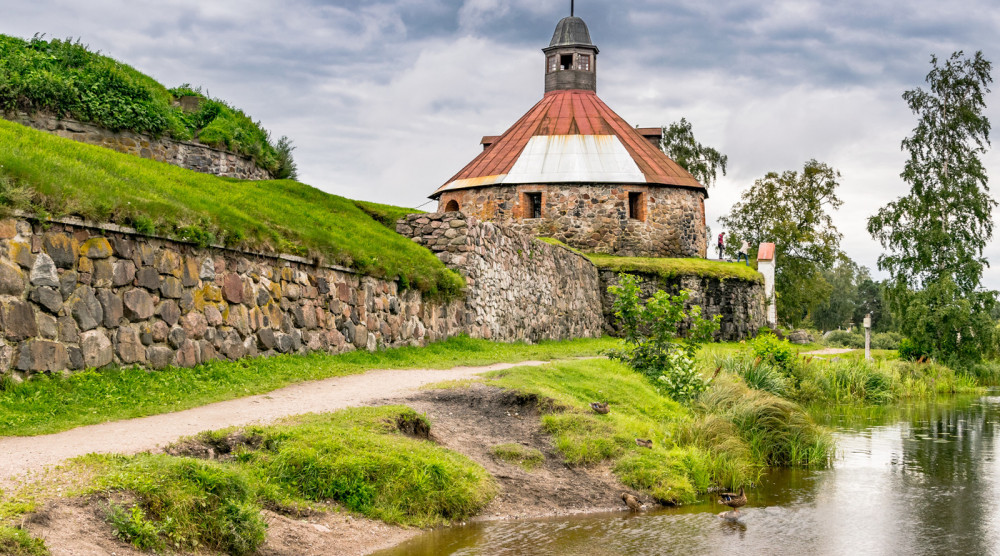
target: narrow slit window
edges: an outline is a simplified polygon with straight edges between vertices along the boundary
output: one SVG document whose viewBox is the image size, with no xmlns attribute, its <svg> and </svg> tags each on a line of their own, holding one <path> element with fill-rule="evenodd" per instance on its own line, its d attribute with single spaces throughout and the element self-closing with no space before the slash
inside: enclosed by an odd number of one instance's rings
<svg viewBox="0 0 1000 556">
<path fill-rule="evenodd" d="M 548 57 L 547 62 L 547 72 L 550 73 L 554 72 L 558 70 L 558 60 L 557 56 L 553 55 Z"/>
<path fill-rule="evenodd" d="M 643 209 L 642 202 L 642 192 L 629 192 L 628 197 L 628 205 L 629 213 L 628 215 L 630 219 L 641 220 L 643 219 L 642 210 Z"/>
<path fill-rule="evenodd" d="M 542 200 L 542 193 L 526 193 L 525 196 L 526 203 L 525 212 L 526 217 L 531 218 L 541 218 Z"/>
<path fill-rule="evenodd" d="M 590 55 L 578 55 L 578 64 L 577 69 L 584 71 L 590 71 Z"/>
<path fill-rule="evenodd" d="M 573 68 L 573 54 L 561 54 L 560 57 L 560 70 L 566 70 Z"/>
</svg>

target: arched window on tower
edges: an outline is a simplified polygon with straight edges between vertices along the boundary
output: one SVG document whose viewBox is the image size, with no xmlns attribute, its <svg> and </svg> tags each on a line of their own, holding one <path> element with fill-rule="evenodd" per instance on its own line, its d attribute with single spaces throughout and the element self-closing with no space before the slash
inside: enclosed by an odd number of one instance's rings
<svg viewBox="0 0 1000 556">
<path fill-rule="evenodd" d="M 459 211 L 459 204 L 453 199 L 448 201 L 445 207 L 445 212 L 455 212 Z"/>
</svg>

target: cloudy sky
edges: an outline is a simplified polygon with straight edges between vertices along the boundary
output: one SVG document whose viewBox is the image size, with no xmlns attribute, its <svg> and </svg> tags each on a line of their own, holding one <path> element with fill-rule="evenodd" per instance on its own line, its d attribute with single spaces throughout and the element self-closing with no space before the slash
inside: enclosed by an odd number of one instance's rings
<svg viewBox="0 0 1000 556">
<path fill-rule="evenodd" d="M 33 0 L 0 0 L 0 32 L 27 38 L 36 33 L 75 38 L 150 75 L 170 87 L 187 82 L 246 111 L 276 135 L 293 138 L 301 181 L 342 196 L 414 207 L 480 152 L 480 136 L 502 133 L 543 96 L 543 59 L 540 49 L 548 44 L 555 23 L 569 12 L 569 0 L 169 0 Z M 988 59 L 1000 63 L 1000 11 L 990 0 L 774 1 L 720 0 L 576 0 L 577 15 L 585 19 L 600 50 L 598 94 L 629 123 L 655 127 L 687 117 L 698 139 L 729 155 L 729 172 L 711 190 L 707 205 L 710 226 L 738 200 L 740 192 L 769 170 L 799 169 L 811 157 L 840 169 L 843 206 L 834 217 L 849 256 L 873 269 L 880 251 L 865 231 L 865 220 L 880 206 L 907 191 L 899 176 L 905 158 L 898 145 L 916 123 L 900 96 L 904 90 L 923 85 L 931 54 L 982 50 Z M 998 264 L 986 274 L 987 286 L 1000 289 L 1000 242 L 993 241 L 986 255 Z M 992 152 L 985 159 L 992 178 L 1000 180 L 1000 155 Z M 988 116 L 1000 123 L 1000 99 L 990 94 Z"/>
</svg>

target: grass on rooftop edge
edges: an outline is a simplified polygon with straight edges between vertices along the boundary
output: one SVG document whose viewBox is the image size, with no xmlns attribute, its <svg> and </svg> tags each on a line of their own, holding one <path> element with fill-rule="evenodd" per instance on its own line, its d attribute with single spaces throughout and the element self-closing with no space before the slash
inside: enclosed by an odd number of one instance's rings
<svg viewBox="0 0 1000 556">
<path fill-rule="evenodd" d="M 585 253 L 564 243 L 557 239 L 549 237 L 538 237 L 540 241 L 567 249 L 579 255 L 586 257 L 599 268 L 620 272 L 638 272 L 655 274 L 665 278 L 694 275 L 708 278 L 725 279 L 736 279 L 763 284 L 763 276 L 753 268 L 741 263 L 734 263 L 696 258 L 627 257 L 596 253 Z"/>
<path fill-rule="evenodd" d="M 419 348 L 407 347 L 370 352 L 358 351 L 335 355 L 319 353 L 226 361 L 214 361 L 191 368 L 170 368 L 156 372 L 133 368 L 78 372 L 65 377 L 58 375 L 40 377 L 18 384 L 0 384 L 0 436 L 28 436 L 58 432 L 80 426 L 183 410 L 215 402 L 268 392 L 293 383 L 359 373 L 374 369 L 450 368 L 461 365 L 479 365 L 530 360 L 543 360 L 596 355 L 620 343 L 613 338 L 583 339 L 533 344 L 514 343 L 506 344 L 460 336 Z"/>
<path fill-rule="evenodd" d="M 429 294 L 456 295 L 465 283 L 459 274 L 447 268 L 431 252 L 376 221 L 352 201 L 291 180 L 245 181 L 216 177 L 62 138 L 0 119 L 0 211 L 24 210 L 43 217 L 78 216 L 95 222 L 110 222 L 135 228 L 141 233 L 162 236 L 203 244 L 222 244 L 233 248 L 307 256 L 325 263 L 345 266 L 376 277 L 399 280 L 404 287 L 412 287 Z M 380 212 L 402 214 L 406 209 L 381 205 Z"/>
<path fill-rule="evenodd" d="M 632 272 L 651 273 L 667 279 L 683 276 L 690 275 L 719 279 L 734 279 L 755 282 L 763 284 L 763 276 L 753 268 L 742 263 L 733 263 L 697 258 L 660 258 L 638 257 L 622 257 L 603 254 L 588 254 L 586 255 L 598 268 L 620 272 Z"/>
</svg>

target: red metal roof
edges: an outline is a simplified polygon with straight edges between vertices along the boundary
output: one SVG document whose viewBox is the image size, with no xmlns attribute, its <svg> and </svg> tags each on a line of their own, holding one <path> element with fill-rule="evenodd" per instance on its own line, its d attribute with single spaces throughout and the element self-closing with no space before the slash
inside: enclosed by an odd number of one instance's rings
<svg viewBox="0 0 1000 556">
<path fill-rule="evenodd" d="M 533 136 L 587 135 L 612 135 L 619 139 L 644 176 L 646 184 L 666 185 L 705 189 L 694 177 L 655 147 L 638 131 L 627 123 L 613 111 L 592 91 L 580 90 L 556 90 L 548 93 L 508 130 L 433 194 L 430 198 L 436 198 L 445 190 L 490 185 L 497 182 L 488 178 L 508 174 Z M 468 180 L 455 185 L 451 185 L 457 180 Z"/>
<path fill-rule="evenodd" d="M 775 252 L 775 244 L 767 242 L 768 243 L 761 243 L 759 247 L 757 259 L 759 261 L 767 261 L 774 260 Z"/>
</svg>

